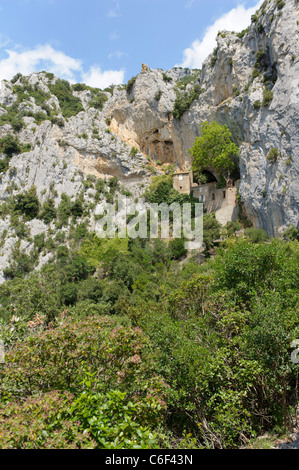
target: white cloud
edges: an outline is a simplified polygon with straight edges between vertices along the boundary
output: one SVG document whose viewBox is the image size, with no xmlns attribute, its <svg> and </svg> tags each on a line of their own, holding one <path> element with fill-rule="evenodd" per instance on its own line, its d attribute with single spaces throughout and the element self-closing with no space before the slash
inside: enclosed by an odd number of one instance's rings
<svg viewBox="0 0 299 470">
<path fill-rule="evenodd" d="M 112 52 L 108 55 L 109 59 L 115 59 L 113 58 L 120 59 L 125 56 L 127 56 L 127 53 L 120 51 L 117 50 L 117 51 Z"/>
<path fill-rule="evenodd" d="M 82 61 L 71 57 L 49 45 L 41 45 L 29 50 L 5 50 L 7 57 L 0 59 L 0 81 L 4 79 L 10 79 L 18 73 L 26 75 L 43 70 L 54 73 L 58 77 L 66 79 L 71 82 L 82 81 L 91 86 L 95 87 L 104 88 L 112 84 L 118 85 L 124 82 L 125 70 L 110 70 L 102 71 L 100 67 L 96 65 L 89 68 L 89 70 L 83 70 Z"/>
<path fill-rule="evenodd" d="M 206 29 L 202 40 L 196 39 L 191 46 L 183 51 L 183 62 L 177 66 L 189 68 L 201 68 L 203 62 L 216 46 L 216 37 L 219 30 L 224 30 L 240 32 L 250 25 L 251 17 L 260 6 L 262 4 L 262 0 L 260 0 L 255 6 L 247 9 L 243 5 L 239 5 L 225 14 Z"/>
<path fill-rule="evenodd" d="M 92 66 L 87 73 L 82 73 L 82 78 L 84 83 L 92 87 L 105 88 L 112 84 L 116 85 L 124 83 L 125 70 L 113 71 L 114 70 L 101 71 L 100 67 L 96 66 Z"/>
<path fill-rule="evenodd" d="M 185 3 L 185 8 L 191 8 L 194 2 L 194 0 L 187 0 L 186 5 Z"/>
<path fill-rule="evenodd" d="M 108 14 L 108 17 L 113 18 L 115 18 L 120 16 L 119 11 L 120 10 L 120 6 L 119 2 L 116 2 L 116 3 L 113 9 L 110 10 Z"/>
<path fill-rule="evenodd" d="M 110 41 L 114 41 L 119 39 L 119 37 L 120 37 L 118 33 L 114 31 L 115 32 L 112 32 L 109 36 Z"/>
<path fill-rule="evenodd" d="M 70 80 L 74 79 L 74 72 L 80 71 L 82 65 L 80 60 L 68 56 L 62 52 L 55 49 L 49 45 L 40 45 L 33 49 L 24 51 L 6 50 L 8 57 L 0 60 L 0 80 L 12 78 L 15 74 L 21 72 L 24 76 L 36 71 L 44 69 L 59 76 Z"/>
</svg>

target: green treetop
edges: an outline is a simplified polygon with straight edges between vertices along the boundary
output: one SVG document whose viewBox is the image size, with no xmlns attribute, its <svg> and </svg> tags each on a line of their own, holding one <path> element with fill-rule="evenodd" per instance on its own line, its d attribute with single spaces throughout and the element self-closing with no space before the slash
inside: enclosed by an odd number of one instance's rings
<svg viewBox="0 0 299 470">
<path fill-rule="evenodd" d="M 200 125 L 201 136 L 196 138 L 194 145 L 189 151 L 192 159 L 192 169 L 200 174 L 205 169 L 209 168 L 209 167 L 219 171 L 223 175 L 226 180 L 229 179 L 230 175 L 236 164 L 235 160 L 238 155 L 238 146 L 232 142 L 230 129 L 225 125 L 221 125 L 216 122 L 212 122 L 210 123 L 206 121 Z"/>
</svg>

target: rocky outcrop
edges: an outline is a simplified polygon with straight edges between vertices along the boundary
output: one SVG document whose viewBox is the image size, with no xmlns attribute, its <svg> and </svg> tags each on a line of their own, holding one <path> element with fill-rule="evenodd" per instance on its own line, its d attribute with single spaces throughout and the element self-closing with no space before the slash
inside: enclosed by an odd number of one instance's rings
<svg viewBox="0 0 299 470">
<path fill-rule="evenodd" d="M 217 40 L 218 47 L 207 59 L 203 65 L 200 80 L 201 93 L 179 120 L 173 114 L 177 93 L 183 93 L 176 85 L 181 85 L 194 75 L 194 71 L 179 69 L 170 70 L 165 73 L 161 70 L 151 70 L 138 76 L 131 92 L 119 91 L 108 101 L 105 111 L 111 120 L 111 129 L 123 139 L 154 159 L 162 162 L 174 162 L 182 169 L 188 169 L 190 160 L 188 152 L 198 134 L 199 124 L 205 120 L 214 120 L 228 125 L 240 147 L 240 163 L 241 177 L 240 194 L 247 213 L 255 226 L 263 228 L 272 236 L 278 235 L 290 224 L 298 225 L 298 173 L 299 169 L 298 140 L 299 72 L 298 1 L 290 0 L 280 9 L 276 1 L 265 1 L 247 31 L 239 35 L 225 31 L 219 33 Z M 271 148 L 277 148 L 279 153 L 278 161 L 272 162 L 266 158 Z M 184 92 L 191 94 L 194 86 L 191 79 Z"/>
<path fill-rule="evenodd" d="M 117 176 L 134 200 L 142 194 L 153 173 L 161 173 L 162 164 L 172 164 L 182 170 L 189 170 L 191 162 L 188 151 L 199 134 L 199 126 L 204 120 L 217 121 L 228 126 L 240 148 L 240 183 L 239 192 L 244 209 L 255 227 L 262 227 L 270 236 L 277 236 L 291 224 L 298 226 L 299 222 L 299 132 L 299 45 L 298 37 L 299 5 L 297 0 L 286 0 L 285 4 L 272 0 L 266 0 L 255 16 L 249 28 L 241 34 L 223 31 L 218 34 L 216 50 L 205 60 L 201 71 L 177 68 L 166 71 L 160 69 L 154 70 L 143 64 L 141 73 L 126 85 L 109 89 L 99 95 L 97 90 L 82 86 L 73 89 L 73 96 L 80 100 L 82 110 L 74 116 L 64 118 L 60 102 L 51 90 L 57 79 L 52 74 L 38 73 L 11 82 L 3 81 L 0 92 L 0 139 L 9 134 L 16 135 L 22 144 L 30 144 L 32 150 L 15 155 L 10 159 L 8 170 L 0 174 L 0 204 L 34 186 L 41 203 L 53 196 L 57 208 L 63 193 L 74 199 L 84 190 L 87 203 L 93 208 L 93 190 L 86 185 L 88 175 L 99 178 Z M 7 265 L 10 254 L 18 240 L 9 218 L 5 213 L 0 221 L 0 272 Z M 25 223 L 32 236 L 49 230 L 39 220 Z M 17 123 L 5 118 L 13 109 L 24 116 L 22 130 L 18 129 Z M 18 95 L 18 88 L 25 84 L 33 93 Z M 28 251 L 33 242 L 21 240 L 20 248 Z M 93 105 L 95 97 L 102 100 L 103 108 Z M 90 229 L 94 219 L 91 215 Z"/>
</svg>

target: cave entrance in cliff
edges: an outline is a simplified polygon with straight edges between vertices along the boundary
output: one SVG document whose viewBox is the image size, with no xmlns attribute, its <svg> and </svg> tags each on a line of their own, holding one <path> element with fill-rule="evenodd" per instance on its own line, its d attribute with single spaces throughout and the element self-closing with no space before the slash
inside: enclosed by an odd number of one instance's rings
<svg viewBox="0 0 299 470">
<path fill-rule="evenodd" d="M 215 182 L 217 183 L 218 181 L 214 174 L 210 171 L 208 170 L 204 170 L 201 172 L 194 172 L 193 175 L 193 179 L 194 183 L 201 184 L 203 184 L 203 179 L 200 177 L 203 176 L 204 178 L 204 184 L 212 183 Z"/>
</svg>

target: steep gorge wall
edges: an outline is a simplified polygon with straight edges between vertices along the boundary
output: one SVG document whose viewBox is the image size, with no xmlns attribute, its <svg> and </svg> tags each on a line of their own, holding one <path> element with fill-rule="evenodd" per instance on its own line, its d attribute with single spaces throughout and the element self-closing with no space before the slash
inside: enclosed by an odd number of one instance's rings
<svg viewBox="0 0 299 470">
<path fill-rule="evenodd" d="M 162 70 L 143 71 L 138 77 L 130 94 L 123 90 L 116 91 L 105 107 L 106 116 L 111 120 L 111 129 L 131 145 L 138 147 L 142 152 L 161 162 L 176 163 L 182 170 L 190 167 L 190 159 L 188 153 L 199 133 L 199 124 L 206 120 L 214 120 L 228 125 L 240 147 L 240 165 L 241 175 L 240 194 L 248 215 L 255 226 L 265 229 L 269 235 L 277 235 L 290 224 L 298 225 L 299 186 L 298 182 L 299 164 L 299 115 L 299 39 L 298 34 L 299 6 L 297 0 L 287 0 L 281 10 L 275 0 L 264 3 L 250 27 L 243 37 L 225 30 L 217 36 L 217 50 L 207 58 L 203 65 L 200 82 L 203 92 L 179 120 L 173 117 L 176 95 L 175 85 L 178 80 L 191 74 L 191 70 L 173 69 L 165 73 L 171 80 L 165 82 Z M 260 106 L 266 86 L 273 91 L 273 98 L 268 105 Z M 279 159 L 272 163 L 266 158 L 271 148 L 278 148 Z M 192 84 L 186 86 L 186 91 L 192 91 Z M 256 77 L 252 79 L 254 69 Z"/>
</svg>

